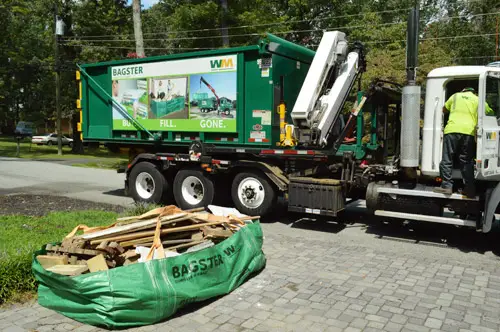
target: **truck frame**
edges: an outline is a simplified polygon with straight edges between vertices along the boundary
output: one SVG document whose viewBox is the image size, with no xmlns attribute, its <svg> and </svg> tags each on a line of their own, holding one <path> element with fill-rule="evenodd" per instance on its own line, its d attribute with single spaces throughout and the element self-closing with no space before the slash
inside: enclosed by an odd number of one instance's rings
<svg viewBox="0 0 500 332">
<path fill-rule="evenodd" d="M 242 214 L 262 216 L 271 213 L 279 196 L 287 201 L 289 211 L 324 216 L 335 217 L 346 208 L 347 202 L 365 198 L 367 208 L 378 216 L 464 226 L 483 232 L 491 231 L 500 202 L 500 123 L 500 68 L 493 66 L 462 66 L 438 68 L 428 73 L 421 129 L 421 89 L 416 83 L 418 39 L 418 9 L 410 12 L 408 37 L 407 80 L 406 85 L 380 80 L 374 80 L 364 92 L 360 88 L 361 76 L 367 67 L 361 43 L 349 46 L 344 33 L 336 31 L 325 33 L 309 67 L 301 88 L 292 104 L 284 102 L 287 98 L 286 81 L 281 81 L 275 96 L 275 115 L 279 125 L 279 139 L 274 147 L 238 143 L 222 144 L 192 136 L 181 144 L 167 143 L 154 139 L 154 134 L 136 124 L 137 130 L 151 135 L 149 144 L 123 140 L 116 144 L 128 150 L 130 158 L 127 168 L 119 171 L 125 173 L 125 192 L 137 201 L 156 203 L 175 201 L 180 208 L 187 209 L 210 205 L 215 202 L 226 205 L 233 204 Z M 456 168 L 452 174 L 455 181 L 454 193 L 449 195 L 433 192 L 440 183 L 439 173 L 445 118 L 442 109 L 445 102 L 452 94 L 470 86 L 477 88 L 479 101 L 475 174 L 478 196 L 470 198 L 458 193 L 462 186 L 460 173 Z M 271 42 L 260 44 L 268 54 L 283 52 L 279 45 L 287 45 L 291 51 L 295 46 L 271 37 Z M 485 113 L 486 102 L 496 111 L 495 117 Z M 347 101 L 354 102 L 350 112 L 343 114 Z M 227 143 L 230 138 L 220 141 Z"/>
</svg>

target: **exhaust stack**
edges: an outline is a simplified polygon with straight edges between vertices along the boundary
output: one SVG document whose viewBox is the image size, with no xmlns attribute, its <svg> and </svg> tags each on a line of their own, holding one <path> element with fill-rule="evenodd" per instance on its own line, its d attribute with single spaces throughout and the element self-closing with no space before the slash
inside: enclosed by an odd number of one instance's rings
<svg viewBox="0 0 500 332">
<path fill-rule="evenodd" d="M 401 133 L 401 159 L 400 163 L 401 167 L 410 168 L 418 167 L 419 163 L 420 129 L 420 99 L 421 91 L 420 86 L 416 86 L 416 70 L 418 63 L 418 44 L 419 38 L 418 34 L 419 18 L 419 12 L 418 7 L 411 10 L 408 20 L 407 33 L 406 71 L 407 73 L 407 83 L 402 92 L 402 110 Z"/>
</svg>

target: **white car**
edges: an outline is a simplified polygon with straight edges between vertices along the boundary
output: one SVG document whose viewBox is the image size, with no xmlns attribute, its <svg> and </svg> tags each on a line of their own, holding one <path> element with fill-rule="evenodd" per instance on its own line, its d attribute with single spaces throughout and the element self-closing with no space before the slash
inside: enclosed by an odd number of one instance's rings
<svg viewBox="0 0 500 332">
<path fill-rule="evenodd" d="M 50 134 L 38 136 L 33 136 L 32 138 L 32 142 L 33 144 L 42 145 L 49 145 L 49 146 L 53 145 L 57 145 L 57 134 L 52 133 L 54 134 Z M 73 143 L 73 139 L 69 138 L 65 137 L 67 136 L 62 135 L 61 139 L 62 141 L 62 146 L 67 145 L 72 148 Z"/>
</svg>

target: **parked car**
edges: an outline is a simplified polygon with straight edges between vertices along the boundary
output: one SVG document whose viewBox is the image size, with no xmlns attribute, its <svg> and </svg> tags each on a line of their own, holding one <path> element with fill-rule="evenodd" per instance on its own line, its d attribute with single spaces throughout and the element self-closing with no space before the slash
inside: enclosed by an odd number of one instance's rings
<svg viewBox="0 0 500 332">
<path fill-rule="evenodd" d="M 16 126 L 16 128 L 14 134 L 17 135 L 25 137 L 26 136 L 32 136 L 33 132 L 33 127 L 32 129 L 33 124 L 31 122 L 19 121 Z"/>
<path fill-rule="evenodd" d="M 53 133 L 52 134 L 48 134 L 39 136 L 33 136 L 32 138 L 32 142 L 33 144 L 42 145 L 49 145 L 49 146 L 53 145 L 57 145 L 57 134 Z M 62 135 L 62 145 L 67 145 L 72 148 L 73 143 L 73 139 L 69 138 L 64 135 Z"/>
</svg>

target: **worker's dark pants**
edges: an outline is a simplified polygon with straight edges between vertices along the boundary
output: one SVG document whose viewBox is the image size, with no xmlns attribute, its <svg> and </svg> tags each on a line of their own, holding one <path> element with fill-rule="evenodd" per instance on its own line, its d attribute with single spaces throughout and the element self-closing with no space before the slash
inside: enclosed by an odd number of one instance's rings
<svg viewBox="0 0 500 332">
<path fill-rule="evenodd" d="M 441 186 L 445 188 L 451 188 L 453 185 L 452 177 L 453 161 L 458 156 L 462 176 L 465 185 L 465 189 L 474 192 L 474 160 L 476 145 L 474 136 L 456 133 L 444 134 L 444 136 L 442 160 L 440 164 L 440 174 L 443 181 Z"/>
</svg>

